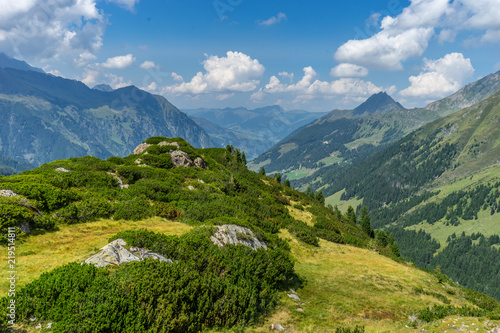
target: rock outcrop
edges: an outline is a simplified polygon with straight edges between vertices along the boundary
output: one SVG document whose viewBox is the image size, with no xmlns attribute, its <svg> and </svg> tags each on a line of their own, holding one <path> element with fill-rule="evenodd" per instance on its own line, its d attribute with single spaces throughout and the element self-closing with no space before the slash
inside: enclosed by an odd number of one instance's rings
<svg viewBox="0 0 500 333">
<path fill-rule="evenodd" d="M 140 154 L 146 150 L 152 144 L 142 143 L 141 143 L 134 149 L 133 154 L 138 155 L 136 154 Z"/>
<path fill-rule="evenodd" d="M 194 166 L 206 169 L 208 169 L 206 162 L 201 157 L 197 157 L 193 162 L 189 156 L 189 154 L 179 149 L 180 146 L 178 142 L 171 142 L 163 141 L 157 144 L 160 146 L 172 146 L 172 150 L 169 152 L 171 157 L 172 162 L 174 167 L 192 167 Z M 149 147 L 154 144 L 141 143 L 134 149 L 133 154 L 137 155 L 140 154 L 146 154 L 149 153 L 144 151 Z M 142 163 L 142 160 L 139 158 L 134 161 L 134 163 L 140 166 L 148 166 Z"/>
<path fill-rule="evenodd" d="M 0 196 L 5 197 L 15 197 L 19 195 L 14 192 L 10 190 L 0 190 Z"/>
<path fill-rule="evenodd" d="M 205 161 L 200 157 L 197 157 L 193 162 L 196 167 L 205 168 L 203 169 L 208 169 L 208 168 Z"/>
<path fill-rule="evenodd" d="M 140 261 L 149 258 L 157 259 L 164 262 L 172 263 L 172 260 L 168 259 L 161 255 L 142 248 L 131 247 L 130 251 L 125 248 L 126 242 L 122 239 L 117 239 L 112 242 L 102 247 L 100 252 L 86 259 L 84 263 L 93 265 L 97 267 L 105 267 L 109 265 L 122 265 L 120 264 L 136 261 Z"/>
<path fill-rule="evenodd" d="M 118 175 L 117 173 L 107 172 L 107 174 L 112 175 L 117 181 L 120 188 L 123 189 L 128 188 L 129 186 L 128 184 L 124 184 L 122 180 Z"/>
<path fill-rule="evenodd" d="M 220 247 L 227 245 L 236 245 L 241 244 L 249 247 L 255 250 L 262 248 L 266 250 L 268 249 L 267 245 L 263 242 L 258 239 L 250 229 L 242 226 L 228 224 L 228 225 L 217 226 L 217 230 L 210 238 L 212 242 Z"/>
<path fill-rule="evenodd" d="M 189 155 L 185 152 L 178 150 L 176 150 L 170 153 L 172 162 L 175 168 L 176 167 L 190 167 L 194 166 L 194 165 L 193 161 L 189 158 Z"/>
</svg>

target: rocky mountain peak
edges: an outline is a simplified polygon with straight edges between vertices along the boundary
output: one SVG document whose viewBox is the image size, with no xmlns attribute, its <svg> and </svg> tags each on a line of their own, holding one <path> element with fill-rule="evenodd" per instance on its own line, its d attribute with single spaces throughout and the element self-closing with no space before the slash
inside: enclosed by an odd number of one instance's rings
<svg viewBox="0 0 500 333">
<path fill-rule="evenodd" d="M 363 103 L 354 109 L 354 114 L 357 115 L 379 113 L 379 114 L 386 113 L 400 109 L 405 109 L 401 104 L 397 102 L 385 92 L 381 92 L 376 94 L 375 94 L 370 97 Z"/>
</svg>

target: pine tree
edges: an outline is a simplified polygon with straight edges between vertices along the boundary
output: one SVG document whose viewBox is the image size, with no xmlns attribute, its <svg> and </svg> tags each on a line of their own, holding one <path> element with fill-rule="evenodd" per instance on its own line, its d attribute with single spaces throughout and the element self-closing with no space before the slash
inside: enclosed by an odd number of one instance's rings
<svg viewBox="0 0 500 333">
<path fill-rule="evenodd" d="M 283 182 L 283 186 L 284 184 L 285 186 L 290 187 L 291 186 L 290 183 L 289 179 L 287 179 Z"/>
<path fill-rule="evenodd" d="M 345 218 L 345 219 L 347 222 L 352 224 L 356 224 L 356 217 L 355 212 L 352 206 L 349 206 L 346 213 Z"/>
<path fill-rule="evenodd" d="M 306 189 L 305 194 L 309 196 L 310 197 L 314 198 L 314 193 L 311 188 L 309 184 Z"/>
<path fill-rule="evenodd" d="M 274 174 L 274 179 L 279 183 L 281 183 L 281 174 L 277 173 Z"/>
<path fill-rule="evenodd" d="M 242 152 L 241 155 L 241 160 L 243 165 L 246 165 L 247 163 L 245 152 Z"/>
<path fill-rule="evenodd" d="M 265 168 L 263 167 L 262 166 L 258 174 L 262 176 L 265 176 L 266 174 Z"/>
<path fill-rule="evenodd" d="M 334 211 L 338 220 L 341 221 L 342 221 L 342 214 L 339 209 L 338 206 L 339 205 L 335 205 L 334 207 Z"/>
<path fill-rule="evenodd" d="M 372 238 L 374 237 L 374 233 L 372 228 L 371 227 L 371 223 L 370 218 L 368 214 L 368 211 L 366 206 L 363 206 L 360 211 L 359 213 L 361 221 L 361 226 L 363 230 L 368 236 Z"/>
<path fill-rule="evenodd" d="M 236 163 L 239 164 L 240 164 L 242 160 L 241 158 L 241 154 L 239 150 L 239 149 L 236 148 L 234 151 L 235 151 L 235 155 Z"/>
<path fill-rule="evenodd" d="M 316 192 L 315 199 L 322 204 L 326 203 L 325 202 L 325 200 L 322 190 L 318 190 L 320 191 Z"/>
</svg>

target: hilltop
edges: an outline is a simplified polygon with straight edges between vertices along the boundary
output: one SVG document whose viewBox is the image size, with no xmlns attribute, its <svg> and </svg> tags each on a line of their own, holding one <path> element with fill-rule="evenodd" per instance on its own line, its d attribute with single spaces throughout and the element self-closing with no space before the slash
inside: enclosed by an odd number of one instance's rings
<svg viewBox="0 0 500 333">
<path fill-rule="evenodd" d="M 389 232 L 366 230 L 367 213 L 355 214 L 352 208 L 343 213 L 324 206 L 321 198 L 298 192 L 281 183 L 280 179 L 257 174 L 246 169 L 244 156 L 235 147 L 196 149 L 181 138 L 153 137 L 140 144 L 132 154 L 124 158 L 110 157 L 106 161 L 91 156 L 54 161 L 17 175 L 0 178 L 0 188 L 10 196 L 1 197 L 3 229 L 16 225 L 20 242 L 16 252 L 19 257 L 18 270 L 25 272 L 18 282 L 17 302 L 18 326 L 32 330 L 36 325 L 51 326 L 52 331 L 112 332 L 181 331 L 185 332 L 243 330 L 261 332 L 280 325 L 291 331 L 307 332 L 334 331 L 359 325 L 358 332 L 364 327 L 369 331 L 405 331 L 405 326 L 422 327 L 444 316 L 457 316 L 466 323 L 477 321 L 474 317 L 500 318 L 499 304 L 492 299 L 459 286 L 438 272 L 424 272 L 400 259 L 398 246 Z M 153 251 L 172 261 L 149 259 L 101 268 L 80 264 L 108 243 L 118 239 L 130 253 Z M 241 230 L 232 236 L 237 245 L 217 246 L 213 239 L 223 226 L 233 230 L 235 225 Z M 483 322 L 480 327 L 496 328 L 496 321 Z M 267 247 L 249 248 L 257 240 Z M 2 298 L 2 310 L 9 298 Z"/>
</svg>

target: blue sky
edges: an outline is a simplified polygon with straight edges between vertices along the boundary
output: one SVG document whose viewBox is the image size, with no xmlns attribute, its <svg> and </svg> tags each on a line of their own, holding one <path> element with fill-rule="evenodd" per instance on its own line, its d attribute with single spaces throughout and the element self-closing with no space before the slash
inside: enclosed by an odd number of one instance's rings
<svg viewBox="0 0 500 333">
<path fill-rule="evenodd" d="M 81 80 L 91 87 L 104 82 L 116 88 L 132 84 L 154 93 L 163 95 L 179 108 L 242 106 L 253 108 L 274 104 L 282 105 L 286 109 L 304 109 L 313 111 L 352 108 L 374 93 L 385 90 L 406 107 L 420 106 L 449 95 L 464 85 L 500 69 L 500 0 L 417 0 L 411 1 L 389 0 L 380 1 L 216 0 L 66 0 L 0 0 L 1 11 L 0 16 L 0 50 L 56 75 Z"/>
</svg>

